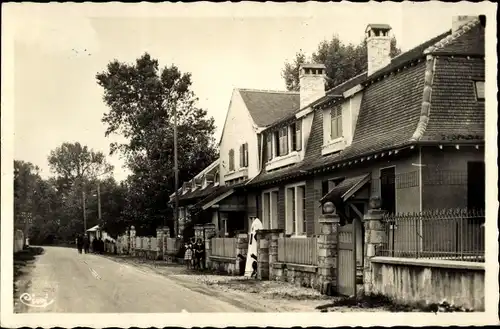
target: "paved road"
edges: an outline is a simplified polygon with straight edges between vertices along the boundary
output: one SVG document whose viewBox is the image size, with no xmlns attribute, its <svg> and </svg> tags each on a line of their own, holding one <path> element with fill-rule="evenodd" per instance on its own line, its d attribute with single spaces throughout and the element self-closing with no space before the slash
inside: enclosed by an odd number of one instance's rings
<svg viewBox="0 0 500 329">
<path fill-rule="evenodd" d="M 97 255 L 78 254 L 75 249 L 55 247 L 44 247 L 45 253 L 39 256 L 31 273 L 31 285 L 28 292 L 37 296 L 46 296 L 54 302 L 45 308 L 23 307 L 21 311 L 34 312 L 59 312 L 82 313 L 92 312 L 109 313 L 135 313 L 196 312 L 245 312 L 228 303 L 184 287 L 169 278 L 153 273 L 144 271 L 132 266 L 115 262 Z"/>
</svg>

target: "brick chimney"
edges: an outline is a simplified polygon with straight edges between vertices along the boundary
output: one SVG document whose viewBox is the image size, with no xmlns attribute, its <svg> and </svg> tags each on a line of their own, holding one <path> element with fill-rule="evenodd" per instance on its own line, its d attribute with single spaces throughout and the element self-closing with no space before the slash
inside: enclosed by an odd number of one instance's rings
<svg viewBox="0 0 500 329">
<path fill-rule="evenodd" d="M 304 64 L 300 66 L 299 78 L 300 88 L 300 107 L 301 109 L 305 107 L 320 98 L 325 96 L 325 73 L 326 69 L 325 65 L 321 64 Z"/>
<path fill-rule="evenodd" d="M 391 38 L 389 34 L 391 27 L 386 24 L 369 24 L 365 31 L 366 36 L 368 68 L 368 76 L 372 75 L 373 73 L 390 64 L 391 59 L 390 54 L 391 42 Z"/>
<path fill-rule="evenodd" d="M 454 16 L 452 19 L 452 33 L 454 33 L 462 26 L 479 18 L 476 16 Z"/>
</svg>

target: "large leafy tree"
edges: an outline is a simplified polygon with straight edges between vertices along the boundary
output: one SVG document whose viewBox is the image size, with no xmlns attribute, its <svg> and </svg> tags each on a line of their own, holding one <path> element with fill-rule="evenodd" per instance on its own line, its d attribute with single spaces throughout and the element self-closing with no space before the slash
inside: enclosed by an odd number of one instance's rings
<svg viewBox="0 0 500 329">
<path fill-rule="evenodd" d="M 299 71 L 299 66 L 307 62 L 320 63 L 326 65 L 326 78 L 327 76 L 326 88 L 329 89 L 367 70 L 367 53 L 366 40 L 357 45 L 343 43 L 335 34 L 331 39 L 320 42 L 315 52 L 313 52 L 311 58 L 307 58 L 303 52 L 299 51 L 291 62 L 285 62 L 282 74 L 287 90 L 296 91 L 300 90 Z M 402 51 L 397 47 L 396 38 L 391 39 L 391 58 L 397 55 Z"/>
<path fill-rule="evenodd" d="M 107 126 L 106 135 L 119 134 L 126 138 L 127 143 L 111 143 L 111 152 L 121 151 L 125 156 L 127 165 L 133 174 L 126 181 L 127 191 L 127 206 L 125 212 L 129 219 L 133 220 L 140 233 L 142 229 L 151 233 L 156 226 L 164 223 L 164 219 L 172 216 L 167 204 L 169 196 L 174 190 L 174 161 L 173 128 L 174 124 L 173 113 L 177 110 L 178 122 L 178 144 L 179 182 L 189 179 L 213 161 L 217 155 L 213 135 L 215 128 L 213 117 L 207 117 L 207 111 L 196 106 L 197 100 L 191 88 L 192 82 L 190 73 L 182 73 L 174 64 L 160 69 L 158 61 L 146 53 L 133 63 L 125 63 L 115 60 L 109 63 L 105 71 L 96 75 L 97 82 L 104 90 L 103 100 L 110 110 L 104 115 L 102 120 Z"/>
<path fill-rule="evenodd" d="M 53 173 L 56 174 L 60 187 L 71 185 L 80 180 L 87 179 L 111 172 L 113 168 L 106 160 L 105 155 L 101 152 L 90 149 L 86 146 L 82 145 L 78 142 L 73 143 L 65 142 L 62 145 L 51 151 L 48 157 L 48 163 Z"/>
</svg>

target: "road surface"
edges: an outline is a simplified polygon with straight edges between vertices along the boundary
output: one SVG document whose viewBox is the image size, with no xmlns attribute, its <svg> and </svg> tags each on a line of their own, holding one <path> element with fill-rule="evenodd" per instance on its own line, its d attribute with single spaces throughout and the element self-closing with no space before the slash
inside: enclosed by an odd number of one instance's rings
<svg viewBox="0 0 500 329">
<path fill-rule="evenodd" d="M 125 264 L 121 264 L 109 259 L 93 254 L 78 254 L 75 249 L 58 247 L 44 247 L 45 253 L 39 256 L 28 276 L 31 282 L 26 292 L 31 296 L 41 297 L 51 304 L 45 307 L 29 307 L 21 303 L 21 312 L 52 312 L 85 313 L 93 312 L 106 313 L 143 313 L 188 312 L 246 312 L 244 310 L 212 296 L 194 291 L 178 284 L 173 280 L 157 274 L 141 270 L 135 267 Z"/>
</svg>

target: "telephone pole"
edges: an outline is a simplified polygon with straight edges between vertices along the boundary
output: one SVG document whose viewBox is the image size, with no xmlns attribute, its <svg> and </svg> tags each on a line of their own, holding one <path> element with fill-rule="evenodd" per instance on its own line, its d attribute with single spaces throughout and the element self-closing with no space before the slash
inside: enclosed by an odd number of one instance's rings
<svg viewBox="0 0 500 329">
<path fill-rule="evenodd" d="M 100 187 L 100 183 L 101 182 L 97 181 L 97 190 L 98 208 L 98 222 L 100 226 L 101 224 L 101 198 Z"/>
<path fill-rule="evenodd" d="M 174 229 L 175 237 L 177 237 L 179 233 L 178 230 L 178 208 L 179 204 L 178 191 L 178 163 L 177 140 L 177 111 L 175 106 L 174 109 L 174 164 L 175 186 L 175 199 L 174 222 Z"/>
<path fill-rule="evenodd" d="M 86 222 L 87 220 L 86 216 L 85 193 L 86 192 L 82 191 L 82 198 L 83 212 L 84 228 L 84 234 L 86 234 L 86 230 L 87 224 Z"/>
</svg>

